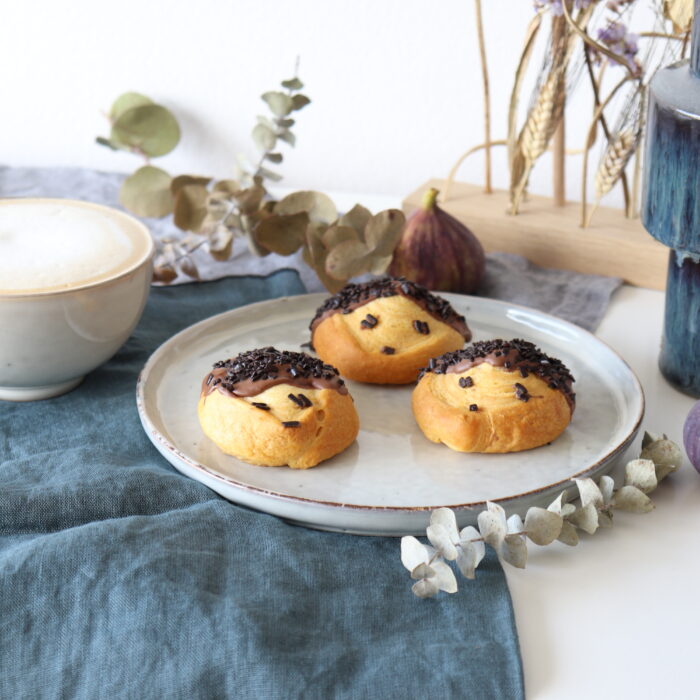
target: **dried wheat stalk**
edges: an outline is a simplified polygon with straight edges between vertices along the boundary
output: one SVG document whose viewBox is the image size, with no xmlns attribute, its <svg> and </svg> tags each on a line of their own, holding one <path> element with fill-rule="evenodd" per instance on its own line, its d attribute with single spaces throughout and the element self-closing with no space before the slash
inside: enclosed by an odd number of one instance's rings
<svg viewBox="0 0 700 700">
<path fill-rule="evenodd" d="M 612 189 L 619 179 L 627 164 L 634 153 L 637 145 L 637 134 L 631 129 L 626 129 L 621 131 L 609 142 L 602 160 L 595 177 L 594 182 L 596 197 L 599 200 Z"/>
</svg>

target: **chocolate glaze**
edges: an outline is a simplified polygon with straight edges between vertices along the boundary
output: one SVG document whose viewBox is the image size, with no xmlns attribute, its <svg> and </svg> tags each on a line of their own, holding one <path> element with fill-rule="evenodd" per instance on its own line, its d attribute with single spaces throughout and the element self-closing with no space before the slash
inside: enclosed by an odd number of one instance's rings
<svg viewBox="0 0 700 700">
<path fill-rule="evenodd" d="M 359 284 L 350 283 L 324 302 L 318 309 L 310 325 L 311 333 L 325 319 L 334 313 L 348 313 L 378 298 L 401 295 L 409 299 L 437 320 L 447 324 L 463 336 L 467 343 L 472 337 L 464 317 L 457 313 L 446 300 L 429 292 L 425 287 L 401 277 L 396 278 L 386 277 Z"/>
<path fill-rule="evenodd" d="M 271 387 L 280 384 L 287 384 L 298 388 L 315 389 L 332 389 L 347 395 L 348 390 L 338 372 L 334 367 L 303 353 L 287 351 L 279 351 L 271 346 L 242 353 L 231 359 L 215 363 L 212 370 L 204 379 L 202 384 L 201 395 L 206 396 L 216 390 L 226 395 L 242 397 L 256 396 Z"/>
<path fill-rule="evenodd" d="M 520 338 L 508 341 L 497 339 L 477 342 L 466 348 L 445 354 L 430 360 L 429 366 L 421 370 L 420 377 L 429 372 L 440 374 L 460 374 L 475 366 L 485 362 L 511 372 L 518 372 L 518 377 L 526 377 L 530 374 L 534 374 L 546 382 L 550 388 L 558 390 L 564 395 L 573 414 L 575 406 L 575 394 L 572 389 L 574 379 L 567 367 L 558 359 L 549 357 L 533 344 Z"/>
</svg>

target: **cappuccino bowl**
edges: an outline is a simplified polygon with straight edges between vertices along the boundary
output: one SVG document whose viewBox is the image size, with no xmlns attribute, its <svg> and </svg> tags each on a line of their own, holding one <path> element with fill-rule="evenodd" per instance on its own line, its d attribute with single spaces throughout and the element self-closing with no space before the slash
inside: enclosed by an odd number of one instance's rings
<svg viewBox="0 0 700 700">
<path fill-rule="evenodd" d="M 109 207 L 75 200 L 26 198 L 0 200 L 0 400 L 27 401 L 53 397 L 75 388 L 87 374 L 111 358 L 129 337 L 142 315 L 150 289 L 154 245 L 148 229 L 135 218 Z"/>
</svg>

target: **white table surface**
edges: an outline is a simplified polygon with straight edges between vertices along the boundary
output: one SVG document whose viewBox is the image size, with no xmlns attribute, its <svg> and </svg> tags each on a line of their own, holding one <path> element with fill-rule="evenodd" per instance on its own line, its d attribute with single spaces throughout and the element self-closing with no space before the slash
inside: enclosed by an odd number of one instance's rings
<svg viewBox="0 0 700 700">
<path fill-rule="evenodd" d="M 504 565 L 513 601 L 524 667 L 527 696 L 530 700 L 593 698 L 700 698 L 698 679 L 700 620 L 698 588 L 700 581 L 700 549 L 696 535 L 700 530 L 700 476 L 686 460 L 680 470 L 666 479 L 651 496 L 657 509 L 645 515 L 618 513 L 613 528 L 582 536 L 579 545 L 573 549 L 559 543 L 542 548 L 529 544 L 530 558 L 525 571 Z M 681 445 L 683 422 L 694 400 L 673 389 L 661 376 L 657 364 L 663 319 L 664 293 L 626 286 L 617 291 L 596 335 L 611 346 L 630 364 L 642 383 L 646 398 L 646 413 L 642 428 L 657 433 L 663 432 Z"/>
<path fill-rule="evenodd" d="M 681 699 L 700 698 L 698 671 L 700 644 L 700 548 L 696 533 L 700 531 L 700 476 L 686 459 L 681 469 L 663 482 L 651 496 L 657 509 L 645 515 L 618 513 L 612 529 L 602 529 L 592 536 L 581 533 L 581 543 L 573 549 L 558 542 L 543 549 L 529 542 L 528 568 L 520 571 L 504 563 L 514 607 L 524 668 L 526 692 L 529 700 L 623 699 Z M 662 377 L 657 365 L 663 321 L 664 293 L 625 285 L 615 293 L 607 312 L 596 333 L 625 359 L 642 382 L 646 398 L 646 415 L 632 455 L 640 449 L 642 431 L 666 434 L 681 445 L 683 422 L 694 400 L 672 388 Z M 332 193 L 335 202 L 342 211 L 359 201 L 373 210 L 401 206 L 395 197 Z M 461 595 L 468 595 L 469 582 L 460 578 Z"/>
</svg>

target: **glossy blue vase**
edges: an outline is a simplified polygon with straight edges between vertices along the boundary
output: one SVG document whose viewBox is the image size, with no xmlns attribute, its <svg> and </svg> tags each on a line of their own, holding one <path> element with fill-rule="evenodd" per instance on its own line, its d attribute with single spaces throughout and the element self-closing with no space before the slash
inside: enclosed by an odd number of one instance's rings
<svg viewBox="0 0 700 700">
<path fill-rule="evenodd" d="M 679 62 L 657 72 L 649 85 L 649 95 L 642 209 L 642 219 L 647 232 L 670 248 L 663 338 L 659 366 L 667 380 L 682 391 L 700 398 L 700 35 L 700 0 L 695 0 L 695 16 L 690 60 Z"/>
</svg>

